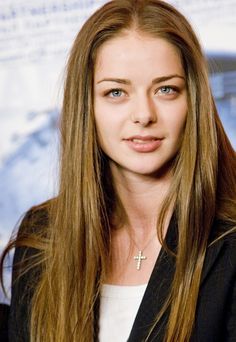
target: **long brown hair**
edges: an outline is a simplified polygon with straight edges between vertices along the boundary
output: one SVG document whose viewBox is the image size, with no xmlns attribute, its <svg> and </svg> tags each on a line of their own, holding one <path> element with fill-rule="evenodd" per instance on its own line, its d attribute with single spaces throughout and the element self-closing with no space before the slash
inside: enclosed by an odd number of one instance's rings
<svg viewBox="0 0 236 342">
<path fill-rule="evenodd" d="M 119 35 L 123 30 L 134 29 L 166 40 L 178 49 L 186 76 L 188 95 L 188 112 L 182 145 L 175 161 L 173 182 L 162 208 L 159 227 L 162 227 L 169 206 L 174 205 L 178 227 L 178 247 L 176 257 L 176 270 L 170 293 L 167 301 L 156 319 L 154 326 L 166 310 L 170 310 L 165 339 L 169 342 L 184 342 L 190 339 L 193 326 L 202 270 L 212 225 L 214 219 L 227 220 L 235 230 L 236 222 L 235 204 L 236 190 L 236 162 L 235 153 L 222 127 L 210 90 L 206 63 L 197 38 L 188 22 L 178 11 L 164 1 L 154 0 L 114 0 L 106 4 L 92 15 L 83 26 L 75 41 L 68 61 L 61 121 L 61 161 L 59 195 L 46 205 L 49 221 L 46 228 L 47 234 L 42 236 L 36 232 L 23 238 L 19 235 L 6 249 L 5 254 L 13 246 L 25 245 L 29 247 L 36 247 L 40 250 L 38 263 L 42 265 L 41 276 L 35 288 L 32 303 L 30 332 L 32 341 L 48 342 L 61 341 L 94 341 L 96 334 L 96 305 L 102 280 L 106 274 L 110 255 L 111 215 L 117 200 L 113 187 L 108 162 L 99 147 L 93 113 L 93 72 L 98 49 L 106 41 Z M 158 227 L 159 239 L 164 244 L 163 231 Z"/>
</svg>

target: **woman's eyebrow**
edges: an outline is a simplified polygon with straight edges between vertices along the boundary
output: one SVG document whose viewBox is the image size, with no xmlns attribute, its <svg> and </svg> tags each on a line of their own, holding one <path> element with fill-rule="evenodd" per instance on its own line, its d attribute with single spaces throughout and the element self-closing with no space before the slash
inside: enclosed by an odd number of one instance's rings
<svg viewBox="0 0 236 342">
<path fill-rule="evenodd" d="M 173 78 L 180 78 L 184 80 L 185 80 L 185 77 L 181 75 L 177 74 L 172 74 L 170 75 L 169 75 L 158 77 L 152 80 L 152 84 L 155 84 L 163 82 L 169 80 Z M 131 81 L 127 79 L 115 78 L 105 78 L 98 81 L 97 84 L 104 82 L 113 82 L 121 84 L 130 85 L 131 83 Z"/>
<path fill-rule="evenodd" d="M 117 83 L 130 85 L 131 83 L 131 81 L 127 79 L 113 78 L 105 78 L 101 80 L 96 83 L 98 84 L 102 82 L 115 82 Z"/>
<path fill-rule="evenodd" d="M 173 78 L 180 78 L 184 80 L 185 82 L 185 77 L 181 75 L 177 74 L 172 74 L 170 75 L 158 77 L 152 80 L 152 84 L 157 84 L 162 82 L 167 81 Z"/>
</svg>

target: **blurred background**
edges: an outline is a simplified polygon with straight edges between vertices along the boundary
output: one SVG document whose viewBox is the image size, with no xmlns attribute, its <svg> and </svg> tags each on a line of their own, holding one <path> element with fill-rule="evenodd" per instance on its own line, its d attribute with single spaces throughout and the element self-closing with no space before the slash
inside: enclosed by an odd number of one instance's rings
<svg viewBox="0 0 236 342">
<path fill-rule="evenodd" d="M 46 200 L 56 193 L 57 177 L 58 134 L 57 129 L 57 123 L 63 89 L 64 70 L 70 48 L 75 37 L 82 24 L 91 13 L 107 1 L 97 0 L 5 0 L 0 2 L 0 195 L 0 252 L 6 244 L 13 230 L 27 209 L 34 205 Z M 168 2 L 174 5 L 182 11 L 191 22 L 204 48 L 209 64 L 210 77 L 213 91 L 224 126 L 235 148 L 236 146 L 236 0 L 173 0 Z M 10 288 L 11 271 L 7 267 L 5 277 Z M 9 301 L 2 294 L 0 294 L 0 301 Z"/>
</svg>

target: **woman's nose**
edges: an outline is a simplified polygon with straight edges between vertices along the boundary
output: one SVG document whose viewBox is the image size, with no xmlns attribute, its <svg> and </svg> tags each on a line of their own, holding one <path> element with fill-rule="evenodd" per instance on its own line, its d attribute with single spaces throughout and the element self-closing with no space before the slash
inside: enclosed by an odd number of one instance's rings
<svg viewBox="0 0 236 342">
<path fill-rule="evenodd" d="M 157 115 L 155 106 L 152 99 L 147 95 L 143 96 L 141 96 L 136 98 L 134 101 L 135 102 L 133 107 L 132 116 L 132 120 L 133 122 L 142 126 L 146 126 L 157 121 Z"/>
</svg>

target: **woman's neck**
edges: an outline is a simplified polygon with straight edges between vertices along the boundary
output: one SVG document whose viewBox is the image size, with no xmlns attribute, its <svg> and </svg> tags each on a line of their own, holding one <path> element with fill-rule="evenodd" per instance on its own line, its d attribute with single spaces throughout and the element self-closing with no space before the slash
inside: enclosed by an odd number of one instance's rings
<svg viewBox="0 0 236 342">
<path fill-rule="evenodd" d="M 111 252 L 110 269 L 104 282 L 109 284 L 130 285 L 134 285 L 147 283 L 149 279 L 155 263 L 161 248 L 161 244 L 157 238 L 156 232 L 157 226 L 157 222 L 163 201 L 167 195 L 171 181 L 166 177 L 161 179 L 133 174 L 133 173 L 120 172 L 116 169 L 112 171 L 114 185 L 118 196 L 125 211 L 125 221 L 123 222 L 122 212 L 114 219 L 114 225 L 120 228 L 113 230 L 111 242 Z M 141 270 L 137 270 L 137 261 L 135 258 L 141 250 L 145 258 L 142 262 Z M 166 233 L 171 213 L 168 212 L 168 216 L 164 223 L 164 234 Z"/>
<path fill-rule="evenodd" d="M 170 177 L 168 176 L 159 179 L 152 177 L 121 172 L 117 172 L 117 170 L 112 170 L 115 188 L 123 207 L 125 210 L 127 218 L 127 224 L 135 235 L 140 235 L 147 234 L 155 229 L 156 229 L 157 220 L 164 200 L 168 192 L 170 184 Z"/>
</svg>

